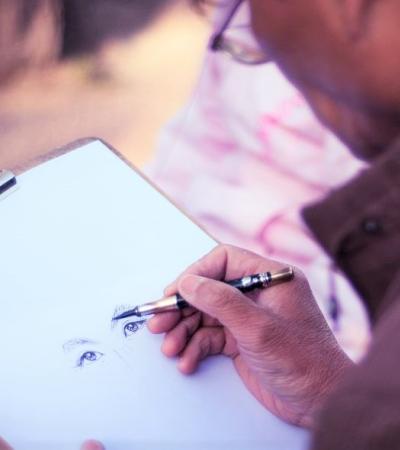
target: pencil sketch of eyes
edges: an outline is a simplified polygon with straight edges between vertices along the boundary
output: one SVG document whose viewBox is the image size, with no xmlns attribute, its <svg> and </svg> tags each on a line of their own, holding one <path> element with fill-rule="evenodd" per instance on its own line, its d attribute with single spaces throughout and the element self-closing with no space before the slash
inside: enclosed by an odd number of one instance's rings
<svg viewBox="0 0 400 450">
<path fill-rule="evenodd" d="M 125 337 L 130 337 L 128 336 L 132 335 L 138 331 L 144 326 L 145 322 L 145 320 L 141 320 L 139 321 L 130 321 L 126 323 L 123 324 L 123 333 Z"/>
<path fill-rule="evenodd" d="M 98 346 L 98 342 L 87 339 L 73 339 L 66 342 L 63 346 L 64 353 L 68 354 L 72 354 L 75 356 L 73 360 L 74 367 L 79 368 L 83 368 L 92 364 L 100 360 L 105 354 L 95 349 L 96 346 Z"/>
<path fill-rule="evenodd" d="M 112 329 L 118 326 L 122 331 L 123 335 L 127 338 L 131 336 L 141 329 L 144 325 L 147 319 L 136 319 L 129 318 L 119 321 L 111 320 L 111 327 Z M 122 313 L 130 309 L 130 307 L 123 305 L 118 305 L 114 312 L 113 318 Z"/>
<path fill-rule="evenodd" d="M 86 365 L 91 364 L 99 360 L 104 354 L 100 352 L 96 351 L 87 351 L 80 356 L 77 362 L 77 367 L 83 368 Z"/>
</svg>

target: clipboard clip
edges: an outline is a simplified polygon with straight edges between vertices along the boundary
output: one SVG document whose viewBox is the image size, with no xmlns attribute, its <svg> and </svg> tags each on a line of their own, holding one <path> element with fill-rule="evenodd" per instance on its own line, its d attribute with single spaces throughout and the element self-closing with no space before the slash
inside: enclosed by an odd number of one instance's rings
<svg viewBox="0 0 400 450">
<path fill-rule="evenodd" d="M 17 180 L 15 176 L 11 171 L 5 170 L 0 170 L 0 201 L 2 200 L 17 189 Z"/>
</svg>

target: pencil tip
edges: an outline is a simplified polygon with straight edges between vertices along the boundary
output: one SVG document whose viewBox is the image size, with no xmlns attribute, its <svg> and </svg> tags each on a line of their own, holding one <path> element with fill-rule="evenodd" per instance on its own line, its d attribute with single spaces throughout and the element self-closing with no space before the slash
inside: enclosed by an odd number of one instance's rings
<svg viewBox="0 0 400 450">
<path fill-rule="evenodd" d="M 139 316 L 138 311 L 136 306 L 134 309 L 127 311 L 118 315 L 114 317 L 113 317 L 112 321 L 115 321 L 120 320 L 127 317 L 135 316 Z"/>
</svg>

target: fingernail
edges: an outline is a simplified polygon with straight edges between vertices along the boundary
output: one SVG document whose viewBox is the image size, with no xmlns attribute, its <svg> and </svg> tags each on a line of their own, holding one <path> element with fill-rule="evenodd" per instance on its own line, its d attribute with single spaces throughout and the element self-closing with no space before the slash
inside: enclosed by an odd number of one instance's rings
<svg viewBox="0 0 400 450">
<path fill-rule="evenodd" d="M 187 367 L 186 361 L 184 359 L 180 359 L 177 364 L 178 368 L 181 372 L 186 373 Z"/>
<path fill-rule="evenodd" d="M 171 289 L 174 287 L 175 283 L 172 283 L 170 284 L 165 287 L 163 292 L 167 295 L 169 292 L 170 294 Z"/>
<path fill-rule="evenodd" d="M 165 339 L 163 343 L 162 342 L 161 351 L 168 357 L 176 356 L 175 355 L 175 344 L 172 340 L 168 339 Z"/>
<path fill-rule="evenodd" d="M 105 450 L 105 448 L 102 444 L 102 443 L 96 440 L 88 440 L 82 445 L 81 450 Z"/>
<path fill-rule="evenodd" d="M 156 316 L 151 318 L 146 322 L 147 327 L 151 333 L 157 326 L 158 319 Z"/>
<path fill-rule="evenodd" d="M 180 280 L 179 287 L 179 291 L 182 295 L 183 297 L 188 296 L 192 294 L 197 290 L 199 286 L 204 280 L 203 278 L 198 276 L 192 275 L 188 275 L 184 277 Z"/>
</svg>

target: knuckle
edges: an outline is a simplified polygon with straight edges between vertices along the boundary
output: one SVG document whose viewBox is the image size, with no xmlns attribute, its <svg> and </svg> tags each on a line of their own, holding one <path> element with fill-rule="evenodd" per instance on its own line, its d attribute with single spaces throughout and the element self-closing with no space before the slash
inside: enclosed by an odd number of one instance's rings
<svg viewBox="0 0 400 450">
<path fill-rule="evenodd" d="M 196 333 L 194 341 L 196 348 L 197 355 L 199 360 L 204 359 L 209 356 L 219 354 L 224 351 L 225 343 L 225 335 L 222 328 L 203 328 Z"/>
<path fill-rule="evenodd" d="M 219 244 L 211 251 L 211 255 L 213 253 L 223 253 L 221 254 L 227 253 L 232 246 L 228 244 L 226 244 L 222 243 L 224 244 Z"/>
<path fill-rule="evenodd" d="M 200 320 L 200 313 L 197 313 L 192 315 L 185 319 L 181 322 L 182 332 L 184 336 L 185 340 L 187 340 L 193 335 L 197 328 L 199 324 Z"/>
<path fill-rule="evenodd" d="M 301 270 L 296 266 L 292 266 L 294 271 L 294 277 L 295 281 L 296 279 L 304 283 L 307 283 L 308 285 L 307 279 L 303 271 Z"/>
<path fill-rule="evenodd" d="M 192 334 L 192 328 L 190 323 L 186 320 L 185 320 L 181 322 L 178 332 L 181 336 L 183 340 L 187 341 L 190 337 Z"/>
<path fill-rule="evenodd" d="M 197 312 L 197 310 L 190 306 L 186 307 L 180 311 L 181 317 L 185 318 L 196 314 Z"/>
<path fill-rule="evenodd" d="M 227 255 L 231 253 L 233 252 L 231 251 L 235 251 L 236 247 L 233 246 L 229 244 L 221 244 L 217 246 L 215 250 L 219 253 L 223 255 Z"/>
<path fill-rule="evenodd" d="M 197 334 L 196 344 L 198 348 L 199 354 L 200 359 L 204 359 L 210 352 L 210 337 L 209 332 L 205 329 L 201 329 Z"/>
</svg>

